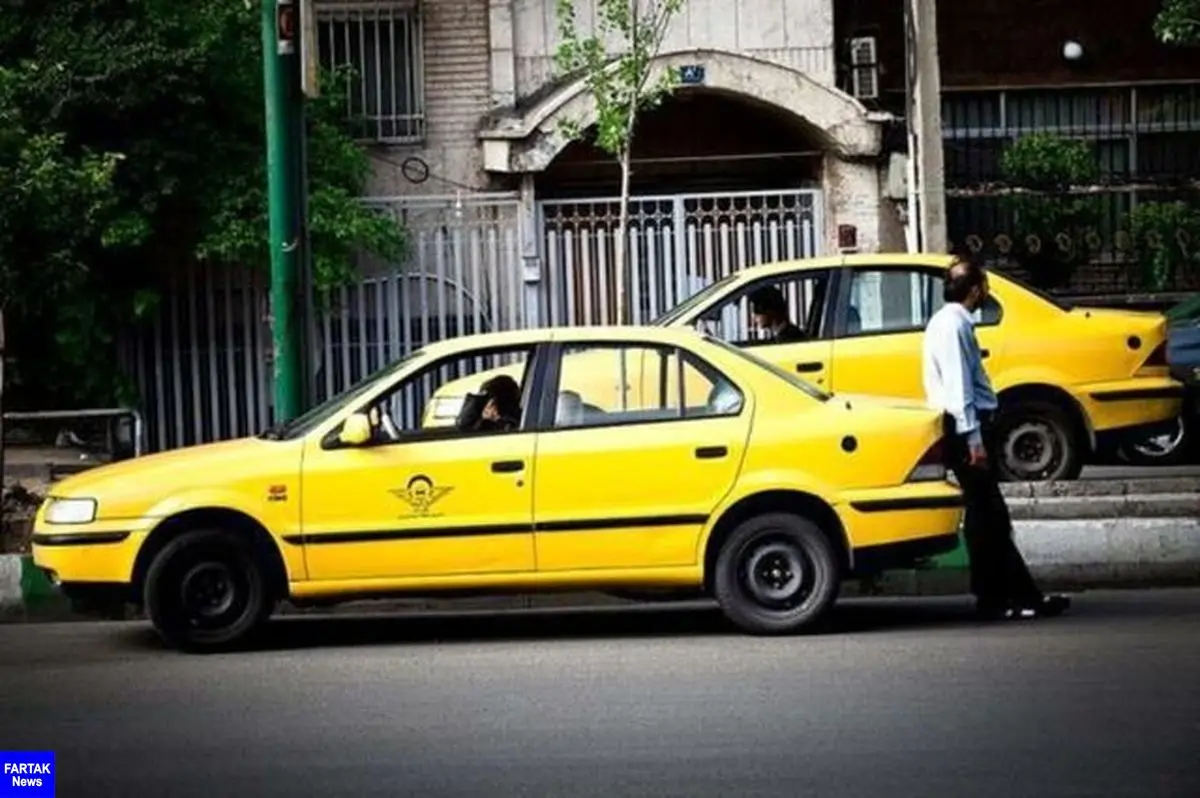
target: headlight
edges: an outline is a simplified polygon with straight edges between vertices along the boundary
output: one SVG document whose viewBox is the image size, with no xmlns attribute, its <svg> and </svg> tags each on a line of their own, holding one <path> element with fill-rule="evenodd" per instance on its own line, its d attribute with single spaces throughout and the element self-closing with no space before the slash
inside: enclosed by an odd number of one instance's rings
<svg viewBox="0 0 1200 798">
<path fill-rule="evenodd" d="M 74 498 L 51 498 L 48 502 L 44 515 L 46 523 L 59 525 L 78 524 L 86 524 L 95 520 L 97 509 L 97 503 L 94 499 Z"/>
</svg>

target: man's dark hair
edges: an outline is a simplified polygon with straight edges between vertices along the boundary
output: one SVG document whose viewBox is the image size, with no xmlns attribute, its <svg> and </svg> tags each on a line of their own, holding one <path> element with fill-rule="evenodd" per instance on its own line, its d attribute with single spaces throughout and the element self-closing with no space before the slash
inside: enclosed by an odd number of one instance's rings
<svg viewBox="0 0 1200 798">
<path fill-rule="evenodd" d="M 983 262 L 977 256 L 967 253 L 955 253 L 954 262 L 946 273 L 943 285 L 943 297 L 946 302 L 961 303 L 967 299 L 973 289 L 983 283 L 985 278 L 985 272 Z"/>
<path fill-rule="evenodd" d="M 782 292 L 774 286 L 766 286 L 752 292 L 749 297 L 753 312 L 760 314 L 782 317 L 787 316 L 787 302 Z"/>
</svg>

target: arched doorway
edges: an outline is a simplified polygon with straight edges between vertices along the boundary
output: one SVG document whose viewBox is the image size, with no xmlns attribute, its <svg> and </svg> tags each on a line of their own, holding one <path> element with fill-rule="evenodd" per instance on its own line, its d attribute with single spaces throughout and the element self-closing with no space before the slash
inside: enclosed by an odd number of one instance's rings
<svg viewBox="0 0 1200 798">
<path fill-rule="evenodd" d="M 632 158 L 631 195 L 639 195 L 819 188 L 825 148 L 807 123 L 783 110 L 752 99 L 718 90 L 681 91 L 667 98 L 661 106 L 642 115 L 635 130 Z M 581 140 L 568 144 L 535 179 L 537 195 L 544 199 L 590 196 L 608 196 L 619 193 L 620 172 L 615 158 L 594 145 L 590 129 Z"/>
<path fill-rule="evenodd" d="M 764 262 L 818 255 L 822 250 L 822 177 L 825 149 L 808 124 L 782 109 L 724 91 L 696 90 L 679 92 L 640 118 L 634 135 L 629 206 L 628 257 L 629 300 L 634 321 L 650 321 L 703 286 L 742 268 Z M 535 179 L 545 277 L 544 305 L 551 324 L 608 323 L 616 319 L 615 237 L 619 219 L 620 170 L 615 158 L 593 144 L 590 131 L 581 140 L 568 144 Z"/>
</svg>

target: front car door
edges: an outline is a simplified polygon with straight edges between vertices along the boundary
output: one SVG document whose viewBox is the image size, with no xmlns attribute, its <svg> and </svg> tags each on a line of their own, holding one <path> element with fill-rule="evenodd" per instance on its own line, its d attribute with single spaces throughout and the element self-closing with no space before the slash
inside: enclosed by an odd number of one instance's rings
<svg viewBox="0 0 1200 798">
<path fill-rule="evenodd" d="M 534 474 L 534 432 L 528 427 L 532 416 L 525 411 L 516 430 L 468 433 L 450 425 L 431 425 L 427 405 L 435 390 L 446 381 L 477 375 L 477 384 L 496 374 L 514 375 L 524 392 L 523 411 L 534 388 L 534 351 L 532 347 L 472 351 L 436 360 L 398 381 L 391 390 L 359 409 L 370 416 L 376 436 L 369 445 L 347 446 L 336 444 L 337 431 L 307 445 L 304 457 L 302 491 L 303 537 L 310 580 L 390 580 L 495 573 L 532 572 L 535 568 L 532 529 L 532 481 Z"/>
<path fill-rule="evenodd" d="M 839 277 L 834 318 L 835 334 L 833 344 L 834 377 L 831 390 L 838 393 L 856 393 L 892 396 L 920 400 L 924 398 L 922 359 L 922 343 L 925 327 L 932 316 L 944 303 L 942 289 L 944 270 L 935 266 L 884 266 L 845 267 Z M 987 366 L 1001 355 L 1000 308 L 993 298 L 975 315 L 977 335 Z"/>
<path fill-rule="evenodd" d="M 610 342 L 561 344 L 549 364 L 546 382 L 549 397 L 543 411 L 534 478 L 534 513 L 538 569 L 542 572 L 691 566 L 695 562 L 699 539 L 711 514 L 735 483 L 750 428 L 751 398 L 712 365 L 689 351 L 667 346 Z M 623 408 L 601 409 L 602 397 L 614 391 L 641 364 L 645 390 Z"/>
<path fill-rule="evenodd" d="M 833 372 L 833 318 L 831 313 L 834 279 L 831 269 L 802 269 L 756 280 L 712 301 L 695 315 L 710 334 L 740 348 L 753 348 L 755 354 L 825 389 L 831 384 Z M 755 292 L 766 287 L 778 288 L 787 300 L 790 320 L 804 332 L 806 341 L 777 343 L 764 339 L 753 327 L 749 297 Z"/>
</svg>

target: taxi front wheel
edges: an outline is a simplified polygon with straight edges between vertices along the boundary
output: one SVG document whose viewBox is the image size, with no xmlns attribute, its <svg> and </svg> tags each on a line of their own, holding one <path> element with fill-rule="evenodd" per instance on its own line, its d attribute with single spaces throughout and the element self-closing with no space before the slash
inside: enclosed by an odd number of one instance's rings
<svg viewBox="0 0 1200 798">
<path fill-rule="evenodd" d="M 837 595 L 839 575 L 835 550 L 828 538 L 816 524 L 806 518 L 786 513 L 771 513 L 754 517 L 741 523 L 722 545 L 715 567 L 714 582 L 715 597 L 728 618 L 744 631 L 754 634 L 787 634 L 801 631 L 819 621 L 833 603 Z"/>
<path fill-rule="evenodd" d="M 155 557 L 147 573 L 144 598 L 148 616 L 155 629 L 168 644 L 189 651 L 217 650 L 237 643 L 267 617 L 270 607 L 266 582 L 249 543 L 243 537 L 218 530 L 197 530 L 182 534 L 167 544 Z"/>
</svg>

